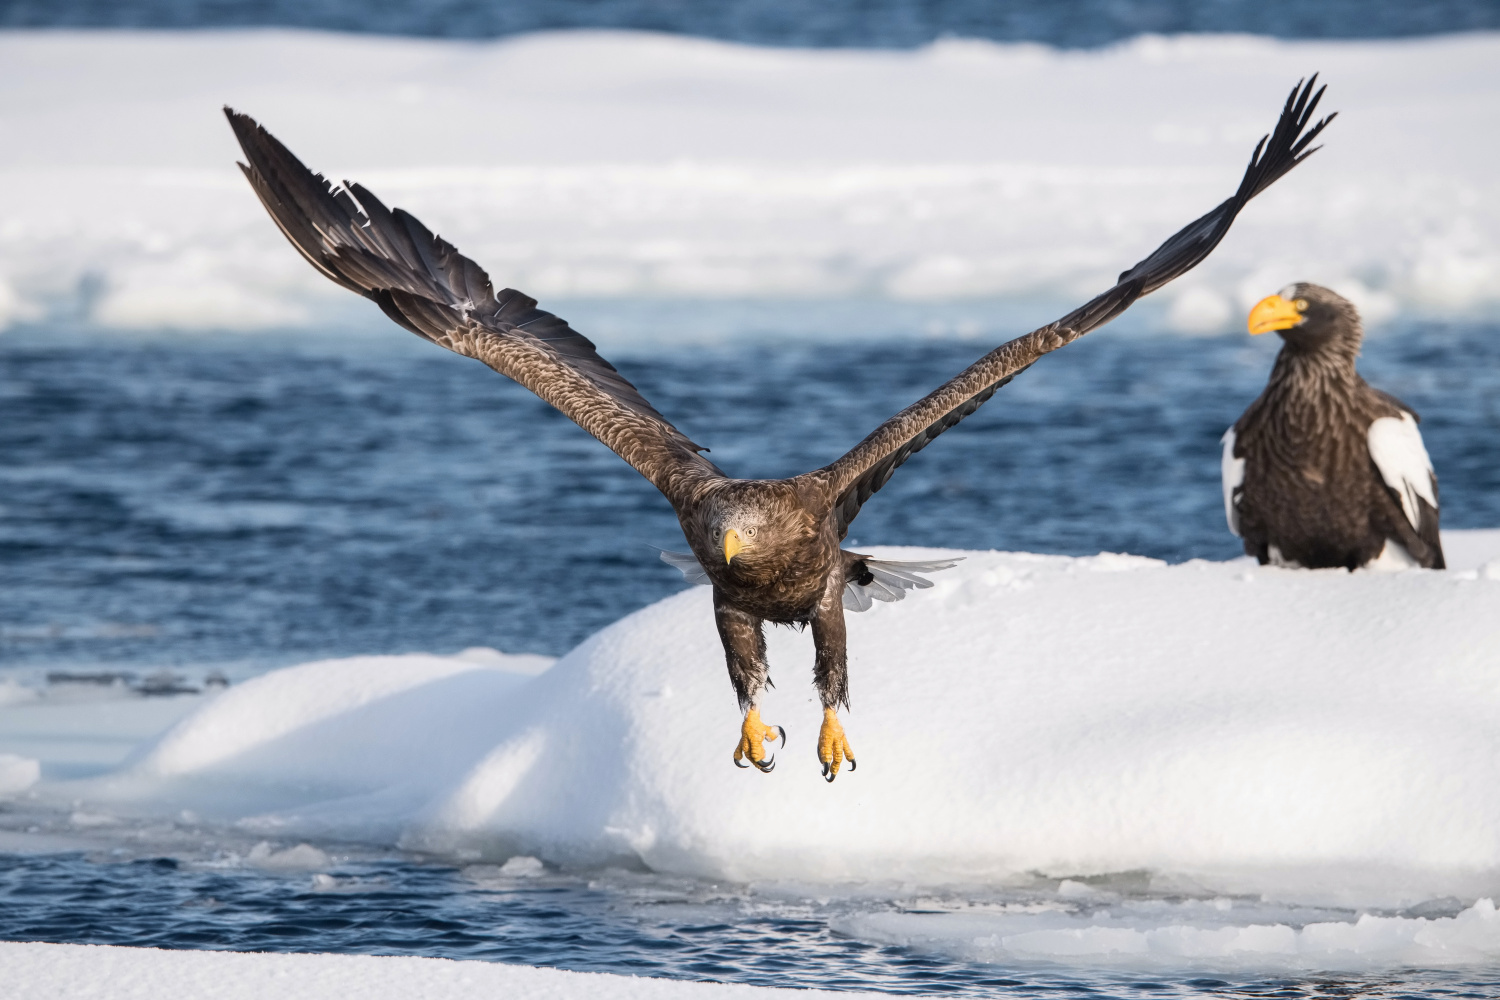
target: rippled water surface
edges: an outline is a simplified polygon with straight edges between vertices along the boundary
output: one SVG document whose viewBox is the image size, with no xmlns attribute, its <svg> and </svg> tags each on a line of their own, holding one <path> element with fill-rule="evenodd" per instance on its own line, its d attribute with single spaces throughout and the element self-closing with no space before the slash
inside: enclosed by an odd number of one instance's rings
<svg viewBox="0 0 1500 1000">
<path fill-rule="evenodd" d="M 467 38 L 505 36 L 527 31 L 587 28 L 631 29 L 670 32 L 773 45 L 894 47 L 918 45 L 947 36 L 1047 43 L 1062 46 L 1099 46 L 1143 32 L 1239 32 L 1297 38 L 1392 37 L 1493 28 L 1500 24 L 1500 12 L 1490 0 L 1320 0 L 1316 3 L 1277 0 L 1063 0 L 825 0 L 813 6 L 792 0 L 721 0 L 712 4 L 648 0 L 384 0 L 378 4 L 355 0 L 0 0 L 0 25 L 176 28 L 278 26 Z"/>
<path fill-rule="evenodd" d="M 80 854 L 0 856 L 0 939 L 250 951 L 421 955 L 551 966 L 566 969 L 772 986 L 981 997 L 1068 995 L 1119 998 L 1140 996 L 1458 998 L 1500 996 L 1500 970 L 1399 970 L 1375 974 L 1279 975 L 1134 972 L 1042 965 L 1007 967 L 958 960 L 905 947 L 869 943 L 841 933 L 838 926 L 853 913 L 902 905 L 856 900 L 817 900 L 786 891 L 762 891 L 614 870 L 586 876 L 536 872 L 517 878 L 493 864 L 458 869 L 399 860 L 345 861 L 318 873 L 261 871 L 219 861 L 192 863 L 161 857 L 121 861 Z"/>
<path fill-rule="evenodd" d="M 385 336 L 278 340 L 0 341 L 0 665 L 191 665 L 414 650 L 450 652 L 474 645 L 560 655 L 591 632 L 684 586 L 652 549 L 685 545 L 668 503 L 631 468 L 535 397 L 480 365 L 391 331 Z M 1224 525 L 1219 483 L 1219 436 L 1263 387 L 1277 344 L 1241 336 L 1196 341 L 1108 328 L 1044 360 L 910 462 L 863 509 L 850 534 L 856 543 L 928 545 L 1077 554 L 1119 550 L 1174 560 L 1233 557 L 1240 549 Z M 970 363 L 994 343 L 909 339 L 870 344 L 809 341 L 609 353 L 651 400 L 734 476 L 784 476 L 829 463 L 881 422 Z M 1371 381 L 1415 406 L 1441 481 L 1444 526 L 1500 526 L 1500 328 L 1487 324 L 1407 325 L 1372 336 L 1361 367 Z"/>
</svg>

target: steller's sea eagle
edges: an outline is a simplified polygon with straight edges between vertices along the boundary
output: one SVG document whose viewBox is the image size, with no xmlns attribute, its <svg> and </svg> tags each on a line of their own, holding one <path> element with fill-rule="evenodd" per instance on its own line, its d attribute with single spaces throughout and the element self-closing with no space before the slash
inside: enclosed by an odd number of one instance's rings
<svg viewBox="0 0 1500 1000">
<path fill-rule="evenodd" d="M 847 704 L 845 597 L 858 609 L 873 593 L 886 599 L 923 582 L 910 565 L 882 564 L 839 547 L 860 508 L 910 456 L 971 413 L 1035 360 L 1111 320 L 1140 298 L 1195 266 L 1220 242 L 1243 205 L 1315 151 L 1307 148 L 1333 116 L 1308 126 L 1321 95 L 1314 78 L 1292 89 L 1273 133 L 1259 142 L 1236 193 L 1174 235 L 1105 292 L 1059 320 L 1000 346 L 945 384 L 883 423 L 848 453 L 822 468 L 782 480 L 739 480 L 728 477 L 649 404 L 586 339 L 518 290 L 494 291 L 487 273 L 400 208 L 392 211 L 358 183 L 336 186 L 314 174 L 251 117 L 224 109 L 249 163 L 241 166 L 253 189 L 292 245 L 329 280 L 371 299 L 397 324 L 449 350 L 479 360 L 534 392 L 609 447 L 656 486 L 673 506 L 700 571 L 712 585 L 717 626 L 744 718 L 734 760 L 772 770 L 764 745 L 785 731 L 761 722 L 758 704 L 769 677 L 763 623 L 811 624 L 816 652 L 814 679 L 824 711 L 817 749 L 824 775 L 831 782 L 844 760 L 856 764 L 836 711 Z"/>
<path fill-rule="evenodd" d="M 1407 567 L 1445 568 L 1440 539 L 1437 479 L 1419 431 L 1416 413 L 1395 397 L 1369 386 L 1355 371 L 1363 333 L 1358 312 L 1350 302 L 1325 287 L 1298 282 L 1257 303 L 1247 318 L 1251 335 L 1277 331 L 1284 340 L 1266 388 L 1222 438 L 1222 480 L 1226 515 L 1231 531 L 1243 539 L 1245 552 L 1266 564 L 1312 568 Z"/>
</svg>

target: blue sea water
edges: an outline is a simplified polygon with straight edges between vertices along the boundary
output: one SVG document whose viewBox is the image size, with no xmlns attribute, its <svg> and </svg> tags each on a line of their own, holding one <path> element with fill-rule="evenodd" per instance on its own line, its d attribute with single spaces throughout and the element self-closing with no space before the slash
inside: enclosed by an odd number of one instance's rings
<svg viewBox="0 0 1500 1000">
<path fill-rule="evenodd" d="M 1288 38 L 1378 38 L 1500 28 L 1500 5 L 1491 0 L 1081 0 L 731 0 L 707 3 L 689 0 L 257 0 L 0 0 L 0 27 L 93 27 L 182 28 L 279 26 L 423 36 L 488 38 L 547 29 L 604 28 L 660 31 L 760 44 L 824 47 L 909 47 L 947 36 L 1039 42 L 1066 47 L 1100 46 L 1142 33 L 1241 32 Z"/>
<path fill-rule="evenodd" d="M 853 913 L 907 909 L 903 902 L 815 898 L 783 890 L 717 884 L 617 870 L 582 873 L 543 872 L 515 878 L 493 864 L 459 868 L 400 859 L 337 859 L 319 873 L 279 872 L 164 856 L 122 857 L 72 854 L 0 855 L 0 940 L 73 942 L 143 947 L 430 956 L 539 965 L 574 970 L 756 985 L 972 998 L 1072 996 L 1117 1000 L 1146 996 L 1177 998 L 1362 998 L 1366 1000 L 1490 998 L 1500 995 L 1500 970 L 1475 968 L 1296 975 L 1232 971 L 1128 971 L 1043 964 L 1001 966 L 962 960 L 907 947 L 862 941 L 841 931 L 842 920 Z"/>
<path fill-rule="evenodd" d="M 513 652 L 563 653 L 596 629 L 685 585 L 652 549 L 684 546 L 671 508 L 647 482 L 597 442 L 516 384 L 393 328 L 361 337 L 0 339 L 0 664 L 148 666 L 292 662 L 317 656 L 490 646 Z M 1187 339 L 1124 329 L 1100 331 L 1040 363 L 900 470 L 854 522 L 854 541 L 1080 554 L 1117 550 L 1173 560 L 1230 558 L 1240 551 L 1224 524 L 1218 478 L 1219 436 L 1262 388 L 1276 348 L 1272 338 Z M 615 359 L 626 376 L 733 476 L 788 476 L 831 462 L 883 420 L 977 359 L 991 344 L 954 340 L 819 341 L 810 331 L 787 330 L 788 339 L 630 350 Z M 1440 478 L 1445 526 L 1500 526 L 1500 327 L 1486 323 L 1412 323 L 1377 332 L 1367 344 L 1362 371 L 1416 408 Z"/>
</svg>

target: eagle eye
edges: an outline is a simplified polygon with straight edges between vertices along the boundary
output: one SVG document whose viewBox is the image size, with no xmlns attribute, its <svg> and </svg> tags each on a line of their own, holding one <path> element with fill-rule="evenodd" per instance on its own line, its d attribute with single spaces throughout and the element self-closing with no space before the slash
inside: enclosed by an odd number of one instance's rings
<svg viewBox="0 0 1500 1000">
<path fill-rule="evenodd" d="M 747 527 L 745 530 L 747 537 L 753 537 L 756 533 L 756 527 Z"/>
<path fill-rule="evenodd" d="M 1296 309 L 1300 312 L 1305 312 L 1308 308 L 1309 305 L 1308 300 L 1301 298 L 1295 300 L 1294 304 Z"/>
</svg>

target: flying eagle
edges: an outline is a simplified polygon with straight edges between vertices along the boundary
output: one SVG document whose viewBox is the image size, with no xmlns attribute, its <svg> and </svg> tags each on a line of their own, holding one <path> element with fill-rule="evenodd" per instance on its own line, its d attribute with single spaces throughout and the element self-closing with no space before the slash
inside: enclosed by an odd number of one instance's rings
<svg viewBox="0 0 1500 1000">
<path fill-rule="evenodd" d="M 918 573 L 942 567 L 883 563 L 839 547 L 863 504 L 915 453 L 970 414 L 1034 361 L 1113 319 L 1140 298 L 1197 265 L 1221 241 L 1242 206 L 1316 150 L 1307 148 L 1332 115 L 1307 128 L 1324 90 L 1314 91 L 1316 76 L 1292 89 L 1274 132 L 1259 142 L 1237 191 L 1215 209 L 1179 231 L 1103 293 L 1059 320 L 998 347 L 942 386 L 882 424 L 844 456 L 821 468 L 783 480 L 731 479 L 700 452 L 705 451 L 672 425 L 581 335 L 518 290 L 495 291 L 485 271 L 400 208 L 392 211 L 358 183 L 333 184 L 308 169 L 252 118 L 224 109 L 249 163 L 240 167 L 282 232 L 310 263 L 333 282 L 373 300 L 395 323 L 449 350 L 478 360 L 529 389 L 609 447 L 657 487 L 674 507 L 700 573 L 712 584 L 715 614 L 732 684 L 745 716 L 734 763 L 772 770 L 764 745 L 786 734 L 760 719 L 759 700 L 769 681 L 763 623 L 811 624 L 816 652 L 814 679 L 824 711 L 816 752 L 829 782 L 854 758 L 836 711 L 848 706 L 845 599 L 856 609 L 927 583 Z"/>
<path fill-rule="evenodd" d="M 1251 335 L 1277 331 L 1284 341 L 1265 390 L 1222 437 L 1222 483 L 1229 530 L 1243 539 L 1245 551 L 1265 564 L 1312 568 L 1407 567 L 1445 568 L 1440 539 L 1437 478 L 1418 429 L 1417 414 L 1395 397 L 1369 386 L 1355 371 L 1363 333 L 1358 312 L 1350 302 L 1322 286 L 1298 282 L 1256 304 L 1247 319 Z"/>
</svg>

